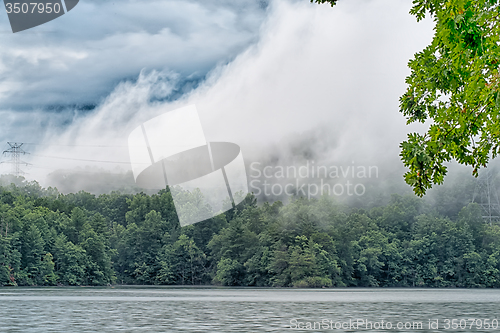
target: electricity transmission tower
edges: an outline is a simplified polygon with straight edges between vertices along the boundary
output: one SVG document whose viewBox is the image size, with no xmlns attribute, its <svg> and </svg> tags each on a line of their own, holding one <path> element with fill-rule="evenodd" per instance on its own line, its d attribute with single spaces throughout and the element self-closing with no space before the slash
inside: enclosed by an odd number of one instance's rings
<svg viewBox="0 0 500 333">
<path fill-rule="evenodd" d="M 477 179 L 472 201 L 476 203 L 482 207 L 482 216 L 485 221 L 491 224 L 494 222 L 500 222 L 500 203 L 497 190 L 494 181 L 494 177 L 490 169 L 484 169 L 484 171 Z"/>
<path fill-rule="evenodd" d="M 21 169 L 21 165 L 25 165 L 27 166 L 30 164 L 21 160 L 21 155 L 24 155 L 29 154 L 21 148 L 24 144 L 22 143 L 7 142 L 10 147 L 9 149 L 4 151 L 3 154 L 6 155 L 10 153 L 11 157 L 10 161 L 4 162 L 1 163 L 8 163 L 12 164 L 12 171 L 15 176 L 18 177 L 24 173 Z"/>
</svg>

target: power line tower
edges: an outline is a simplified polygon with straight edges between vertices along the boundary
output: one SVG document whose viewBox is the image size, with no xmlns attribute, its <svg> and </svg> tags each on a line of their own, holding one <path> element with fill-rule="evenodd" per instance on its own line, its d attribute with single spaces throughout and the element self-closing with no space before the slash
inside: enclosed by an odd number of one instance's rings
<svg viewBox="0 0 500 333">
<path fill-rule="evenodd" d="M 497 190 L 494 181 L 494 177 L 492 172 L 488 169 L 484 169 L 484 171 L 477 179 L 472 201 L 476 203 L 482 207 L 482 216 L 484 220 L 490 224 L 500 221 L 500 202 Z"/>
<path fill-rule="evenodd" d="M 21 170 L 21 164 L 28 166 L 30 164 L 21 160 L 21 155 L 24 155 L 29 154 L 22 149 L 23 143 L 21 143 L 7 142 L 10 147 L 9 149 L 4 151 L 3 154 L 5 155 L 10 153 L 11 157 L 10 161 L 4 162 L 1 163 L 8 163 L 12 164 L 12 166 L 13 174 L 17 177 L 25 173 Z"/>
</svg>

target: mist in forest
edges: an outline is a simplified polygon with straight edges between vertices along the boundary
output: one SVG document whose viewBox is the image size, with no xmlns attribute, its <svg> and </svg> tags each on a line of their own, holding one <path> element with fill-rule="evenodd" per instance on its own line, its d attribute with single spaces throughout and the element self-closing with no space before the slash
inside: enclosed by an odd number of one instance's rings
<svg viewBox="0 0 500 333">
<path fill-rule="evenodd" d="M 404 168 L 399 159 L 399 143 L 405 139 L 407 133 L 425 129 L 425 125 L 406 126 L 404 117 L 399 113 L 398 99 L 405 89 L 404 77 L 409 74 L 407 63 L 414 53 L 424 48 L 432 38 L 432 23 L 428 20 L 419 23 L 408 13 L 412 1 L 387 0 L 375 1 L 356 0 L 341 2 L 335 7 L 304 2 L 275 0 L 263 6 L 255 6 L 248 2 L 239 9 L 234 6 L 209 8 L 220 14 L 226 12 L 228 21 L 234 23 L 244 6 L 251 9 L 253 20 L 247 20 L 234 28 L 246 43 L 227 48 L 225 60 L 203 75 L 186 76 L 186 71 L 168 69 L 172 59 L 165 59 L 165 67 L 149 66 L 119 81 L 107 95 L 84 100 L 62 101 L 60 96 L 27 112 L 5 112 L 10 128 L 22 129 L 24 134 L 7 137 L 27 143 L 23 148 L 31 154 L 23 157 L 30 165 L 25 167 L 27 180 L 34 179 L 46 187 L 53 186 L 65 193 L 83 190 L 98 194 L 116 190 L 128 192 L 141 191 L 135 184 L 130 170 L 127 139 L 133 129 L 151 118 L 186 105 L 196 104 L 207 141 L 233 142 L 240 146 L 245 160 L 250 190 L 261 200 L 286 200 L 291 195 L 313 197 L 329 192 L 340 199 L 355 202 L 385 200 L 393 193 L 407 193 L 412 191 L 403 181 Z M 289 174 L 280 176 L 279 168 L 298 171 L 302 166 L 302 175 Z M 121 71 L 103 72 L 103 79 L 118 78 Z M 305 168 L 322 172 L 320 176 L 305 175 Z M 264 186 L 266 166 L 270 185 L 266 196 Z M 178 52 L 179 59 L 192 57 L 189 53 Z M 5 163 L 0 171 L 6 172 L 9 166 Z M 92 82 L 83 80 L 81 84 L 85 87 Z M 87 96 L 98 96 L 89 90 Z M 62 107 L 50 108 L 56 102 Z M 309 191 L 300 190 L 303 184 Z M 317 191 L 315 185 L 326 190 Z M 144 52 L 153 52 L 145 47 Z"/>
</svg>

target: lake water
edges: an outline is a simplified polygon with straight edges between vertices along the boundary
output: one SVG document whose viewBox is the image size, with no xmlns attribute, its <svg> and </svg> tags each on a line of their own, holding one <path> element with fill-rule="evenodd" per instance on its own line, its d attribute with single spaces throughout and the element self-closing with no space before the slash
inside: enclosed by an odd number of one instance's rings
<svg viewBox="0 0 500 333">
<path fill-rule="evenodd" d="M 136 287 L 81 288 L 0 288 L 0 332 L 206 332 L 500 332 L 500 290 L 419 289 L 289 289 L 228 288 Z"/>
</svg>

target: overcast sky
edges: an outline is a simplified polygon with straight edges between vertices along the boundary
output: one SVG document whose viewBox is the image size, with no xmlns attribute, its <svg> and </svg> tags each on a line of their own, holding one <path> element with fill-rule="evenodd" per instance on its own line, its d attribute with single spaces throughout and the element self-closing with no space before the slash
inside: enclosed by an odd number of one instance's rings
<svg viewBox="0 0 500 333">
<path fill-rule="evenodd" d="M 0 148 L 8 141 L 36 143 L 25 148 L 33 154 L 26 158 L 32 165 L 28 176 L 43 181 L 43 176 L 57 168 L 89 165 L 127 170 L 128 164 L 95 163 L 71 160 L 81 159 L 128 162 L 127 138 L 130 131 L 144 121 L 162 113 L 189 104 L 197 104 L 207 139 L 239 143 L 246 159 L 261 159 L 264 154 L 280 154 L 283 163 L 293 163 L 291 146 L 306 145 L 322 163 L 348 164 L 353 160 L 358 164 L 398 163 L 399 143 L 414 128 L 405 126 L 405 120 L 398 111 L 398 99 L 405 89 L 404 79 L 409 73 L 406 64 L 413 54 L 426 46 L 432 38 L 432 23 L 429 19 L 419 23 L 409 13 L 411 0 L 340 0 L 338 6 L 312 4 L 305 0 L 174 1 L 166 0 L 81 0 L 79 5 L 69 13 L 49 23 L 20 33 L 12 34 L 5 11 L 0 10 Z"/>
</svg>

